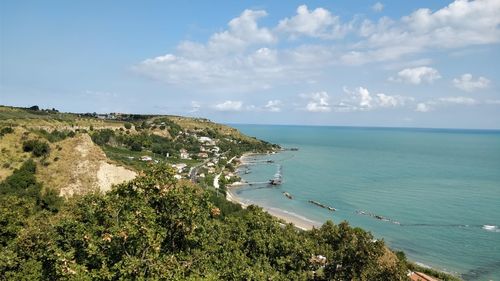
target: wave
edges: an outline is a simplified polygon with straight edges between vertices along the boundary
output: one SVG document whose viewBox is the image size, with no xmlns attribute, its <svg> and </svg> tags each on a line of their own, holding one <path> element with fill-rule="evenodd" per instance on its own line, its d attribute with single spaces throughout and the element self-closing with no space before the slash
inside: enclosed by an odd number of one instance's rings
<svg viewBox="0 0 500 281">
<path fill-rule="evenodd" d="M 500 232 L 500 230 L 498 226 L 494 225 L 483 225 L 482 228 L 483 229 L 487 231 L 494 232 Z"/>
<path fill-rule="evenodd" d="M 319 225 L 321 225 L 321 223 L 317 221 L 312 220 L 296 213 L 281 209 L 273 207 L 264 207 L 264 209 L 269 209 L 269 210 L 295 217 L 296 218 L 301 220 L 306 221 L 312 224 Z"/>
</svg>

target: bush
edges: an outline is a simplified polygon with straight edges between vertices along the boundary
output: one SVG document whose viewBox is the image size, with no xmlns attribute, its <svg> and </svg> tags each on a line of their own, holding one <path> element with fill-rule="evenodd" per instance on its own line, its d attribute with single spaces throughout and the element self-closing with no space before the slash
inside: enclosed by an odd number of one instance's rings
<svg viewBox="0 0 500 281">
<path fill-rule="evenodd" d="M 125 123 L 124 125 L 125 129 L 129 130 L 130 129 L 132 128 L 132 124 L 130 123 Z"/>
<path fill-rule="evenodd" d="M 51 132 L 47 132 L 46 130 L 40 129 L 42 130 L 33 131 L 37 134 L 43 137 L 52 143 L 60 141 L 65 139 L 69 137 L 73 137 L 76 135 L 74 131 L 66 130 L 61 131 L 55 130 Z"/>
<path fill-rule="evenodd" d="M 0 137 L 5 135 L 8 134 L 13 133 L 14 131 L 12 127 L 5 127 L 1 129 L 0 132 Z"/>
<path fill-rule="evenodd" d="M 105 129 L 101 130 L 94 132 L 91 136 L 92 139 L 96 144 L 101 145 L 107 144 L 110 140 L 115 135 L 113 130 L 108 129 Z"/>
<path fill-rule="evenodd" d="M 50 147 L 48 143 L 37 140 L 29 140 L 24 142 L 23 143 L 23 151 L 26 152 L 32 152 L 32 154 L 36 157 L 44 156 L 49 154 L 50 152 Z"/>
</svg>

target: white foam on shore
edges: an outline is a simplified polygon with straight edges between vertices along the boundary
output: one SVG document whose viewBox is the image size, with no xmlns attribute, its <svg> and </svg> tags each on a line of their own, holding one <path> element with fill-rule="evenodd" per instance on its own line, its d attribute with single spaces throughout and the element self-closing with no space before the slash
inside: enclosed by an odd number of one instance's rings
<svg viewBox="0 0 500 281">
<path fill-rule="evenodd" d="M 294 224 L 297 227 L 305 230 L 312 229 L 312 227 L 321 227 L 322 223 L 307 218 L 301 215 L 285 210 L 277 208 L 263 206 L 257 203 L 250 200 L 241 199 L 241 198 L 237 196 L 229 189 L 227 192 L 227 199 L 230 201 L 241 204 L 245 208 L 250 205 L 254 205 L 262 207 L 266 211 L 277 218 L 285 220 L 286 222 Z"/>
<path fill-rule="evenodd" d="M 307 222 L 316 226 L 320 226 L 322 225 L 321 223 L 307 218 L 301 215 L 297 214 L 293 212 L 287 211 L 282 209 L 270 207 L 263 207 L 264 209 L 272 211 L 279 213 L 282 213 L 286 215 L 291 216 L 303 221 Z"/>
<path fill-rule="evenodd" d="M 500 232 L 500 228 L 499 230 L 498 226 L 494 225 L 483 225 L 482 228 L 483 229 L 487 231 L 494 232 Z"/>
</svg>

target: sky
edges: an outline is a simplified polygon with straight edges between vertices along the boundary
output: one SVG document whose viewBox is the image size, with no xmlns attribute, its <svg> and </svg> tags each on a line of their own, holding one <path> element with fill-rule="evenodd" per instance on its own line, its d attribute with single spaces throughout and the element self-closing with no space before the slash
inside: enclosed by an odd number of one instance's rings
<svg viewBox="0 0 500 281">
<path fill-rule="evenodd" d="M 109 112 L 167 114 L 201 117 L 225 123 L 454 128 L 500 129 L 500 0 L 416 1 L 95 1 L 20 1 L 0 1 L 0 104 L 15 106 L 38 105 L 43 108 L 54 108 L 67 112 Z"/>
</svg>

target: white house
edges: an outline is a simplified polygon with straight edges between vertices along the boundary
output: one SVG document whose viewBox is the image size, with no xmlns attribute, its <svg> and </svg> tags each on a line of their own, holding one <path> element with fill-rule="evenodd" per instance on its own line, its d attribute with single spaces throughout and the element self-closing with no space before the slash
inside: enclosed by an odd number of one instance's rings
<svg viewBox="0 0 500 281">
<path fill-rule="evenodd" d="M 181 173 L 184 168 L 187 167 L 187 164 L 183 163 L 177 163 L 179 164 L 174 164 L 171 166 L 175 169 L 177 169 L 178 173 Z"/>
<path fill-rule="evenodd" d="M 189 152 L 188 154 L 187 150 L 184 149 L 180 149 L 180 158 L 183 159 L 187 159 L 191 158 L 189 156 Z"/>
<path fill-rule="evenodd" d="M 149 156 L 141 156 L 140 159 L 142 161 L 152 161 L 152 158 Z"/>
</svg>

